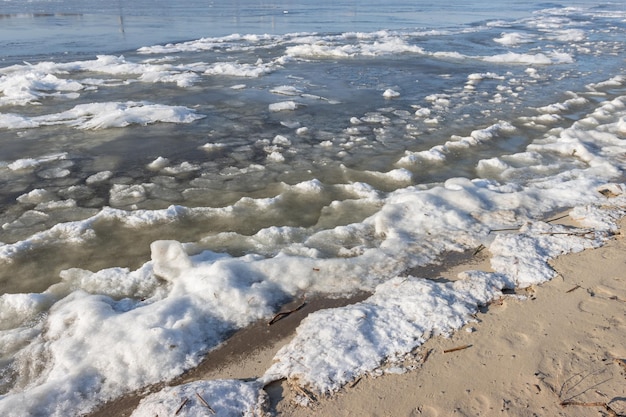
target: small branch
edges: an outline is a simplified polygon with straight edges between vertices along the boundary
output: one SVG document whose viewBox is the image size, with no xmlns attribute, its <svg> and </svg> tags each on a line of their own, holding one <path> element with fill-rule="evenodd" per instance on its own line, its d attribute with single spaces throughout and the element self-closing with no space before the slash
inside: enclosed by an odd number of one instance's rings
<svg viewBox="0 0 626 417">
<path fill-rule="evenodd" d="M 490 232 L 496 232 L 513 231 L 519 231 L 519 230 L 521 227 L 522 226 L 515 228 L 509 228 L 495 229 L 491 229 Z"/>
<path fill-rule="evenodd" d="M 607 404 L 603 402 L 585 402 L 569 401 L 565 401 L 560 403 L 560 405 L 564 407 L 567 406 L 575 406 L 594 407 L 603 407 Z"/>
<path fill-rule="evenodd" d="M 567 291 L 566 292 L 566 293 L 570 293 L 582 287 L 579 285 L 577 285 Z"/>
<path fill-rule="evenodd" d="M 443 353 L 449 353 L 458 351 L 466 349 L 471 347 L 473 345 L 469 345 L 470 344 L 466 345 L 460 346 L 446 350 L 443 351 Z"/>
<path fill-rule="evenodd" d="M 210 406 L 198 392 L 195 393 L 195 394 L 203 405 L 208 408 L 211 413 L 212 414 L 216 414 L 215 410 Z"/>
<path fill-rule="evenodd" d="M 294 309 L 282 312 L 277 313 L 268 323 L 268 325 L 272 325 L 282 319 L 290 315 L 291 314 L 296 312 L 303 308 L 306 304 L 306 301 L 303 301 L 301 304 Z"/>
<path fill-rule="evenodd" d="M 421 361 L 422 364 L 426 362 L 428 359 L 433 350 L 434 349 L 428 349 L 424 355 Z"/>
<path fill-rule="evenodd" d="M 352 388 L 356 387 L 356 385 L 360 382 L 362 378 L 360 377 L 356 379 L 350 386 L 350 388 Z"/>
<path fill-rule="evenodd" d="M 477 255 L 486 248 L 483 244 L 481 244 L 474 250 L 473 255 L 474 256 L 476 256 Z"/>
<path fill-rule="evenodd" d="M 618 417 L 623 416 L 613 410 L 607 403 L 603 402 L 583 402 L 569 401 L 565 401 L 560 403 L 561 407 L 571 406 L 594 407 L 602 407 L 608 412 L 610 417 Z"/>
<path fill-rule="evenodd" d="M 565 214 L 565 215 L 560 216 L 552 219 L 546 220 L 546 223 L 548 223 L 563 219 L 564 218 L 569 217 L 569 214 Z"/>
<path fill-rule="evenodd" d="M 189 399 L 188 398 L 184 398 L 184 399 L 180 405 L 175 412 L 174 416 L 175 415 L 178 415 L 180 413 L 183 408 L 187 403 Z"/>
<path fill-rule="evenodd" d="M 304 388 L 299 386 L 298 384 L 294 384 L 293 386 L 296 391 L 301 395 L 307 398 L 310 402 L 315 403 L 317 402 L 316 398 L 311 394 L 304 389 Z"/>
<path fill-rule="evenodd" d="M 585 231 L 575 232 L 571 231 L 573 232 L 543 232 L 539 234 L 544 235 L 560 235 L 579 236 L 584 236 L 594 232 L 590 231 Z"/>
</svg>

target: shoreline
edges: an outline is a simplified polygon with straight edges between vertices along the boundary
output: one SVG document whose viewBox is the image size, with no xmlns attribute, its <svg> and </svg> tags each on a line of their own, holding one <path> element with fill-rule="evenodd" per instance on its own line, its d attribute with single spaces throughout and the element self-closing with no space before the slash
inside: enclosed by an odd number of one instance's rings
<svg viewBox="0 0 626 417">
<path fill-rule="evenodd" d="M 471 323 L 448 338 L 432 337 L 417 350 L 414 361 L 418 369 L 401 374 L 386 374 L 380 377 L 364 377 L 331 397 L 319 399 L 309 409 L 292 405 L 293 394 L 284 389 L 285 397 L 278 405 L 275 415 L 300 417 L 324 415 L 411 416 L 481 416 L 498 415 L 521 416 L 626 416 L 626 399 L 623 394 L 626 381 L 626 280 L 623 273 L 626 262 L 625 218 L 620 221 L 620 232 L 601 247 L 561 256 L 549 262 L 558 274 L 553 280 L 529 289 L 524 299 L 514 295 L 505 297 L 480 311 L 477 323 Z"/>
<path fill-rule="evenodd" d="M 291 389 L 286 381 L 276 381 L 266 386 L 272 415 L 301 417 L 323 415 L 417 416 L 488 415 L 495 413 L 518 416 L 535 415 L 574 416 L 597 415 L 598 410 L 626 414 L 626 399 L 620 397 L 626 378 L 626 339 L 621 335 L 626 334 L 626 283 L 622 273 L 626 264 L 625 217 L 619 221 L 620 231 L 599 248 L 563 255 L 549 262 L 558 275 L 549 282 L 507 295 L 480 310 L 475 321 L 448 337 L 431 337 L 413 353 L 399 369 L 390 368 L 379 376 L 363 376 L 330 397 L 314 398 L 309 408 L 296 405 L 298 393 Z M 369 294 L 364 293 L 350 298 L 333 299 L 314 297 L 292 314 L 270 326 L 263 321 L 237 332 L 222 345 L 209 353 L 200 365 L 172 381 L 156 385 L 108 403 L 87 416 L 129 416 L 142 398 L 164 387 L 205 379 L 254 379 L 263 375 L 280 347 L 289 342 L 301 320 L 313 311 L 351 304 L 367 298 Z M 483 253 L 475 256 L 454 255 L 440 265 L 419 269 L 429 279 L 453 279 L 459 271 L 470 269 L 489 269 L 489 256 Z M 281 311 L 296 309 L 303 300 L 295 300 Z M 596 389 L 587 388 L 578 394 L 577 389 L 587 384 Z"/>
</svg>

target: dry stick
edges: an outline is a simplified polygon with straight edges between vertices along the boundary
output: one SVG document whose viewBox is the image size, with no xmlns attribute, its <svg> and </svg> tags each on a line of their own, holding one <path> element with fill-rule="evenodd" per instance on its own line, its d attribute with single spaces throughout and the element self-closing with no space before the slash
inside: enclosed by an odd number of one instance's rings
<svg viewBox="0 0 626 417">
<path fill-rule="evenodd" d="M 543 232 L 538 234 L 545 235 L 561 235 L 580 236 L 584 236 L 594 232 L 591 231 L 583 231 L 579 232 Z"/>
<path fill-rule="evenodd" d="M 294 384 L 294 387 L 296 391 L 297 391 L 303 396 L 307 398 L 312 402 L 315 403 L 316 401 L 316 399 L 314 398 L 301 387 L 297 384 Z"/>
<path fill-rule="evenodd" d="M 494 232 L 513 231 L 519 231 L 519 230 L 521 227 L 522 226 L 515 228 L 509 228 L 495 229 L 491 229 L 489 233 Z"/>
<path fill-rule="evenodd" d="M 427 350 L 424 356 L 421 361 L 422 364 L 426 362 L 433 350 L 434 349 L 431 349 Z"/>
<path fill-rule="evenodd" d="M 474 250 L 473 255 L 474 257 L 486 248 L 483 244 L 481 244 Z"/>
<path fill-rule="evenodd" d="M 567 291 L 566 292 L 566 293 L 570 293 L 582 287 L 579 285 L 577 285 Z"/>
<path fill-rule="evenodd" d="M 196 395 L 203 405 L 208 408 L 211 413 L 212 414 L 216 414 L 215 410 L 210 406 L 198 392 L 195 392 Z"/>
<path fill-rule="evenodd" d="M 586 402 L 568 401 L 564 401 L 566 402 L 561 402 L 560 405 L 564 407 L 567 406 L 575 406 L 594 407 L 602 407 L 606 406 L 606 403 L 602 402 Z"/>
<path fill-rule="evenodd" d="M 283 312 L 280 312 L 275 315 L 268 323 L 268 325 L 271 325 L 284 318 L 293 313 L 298 311 L 306 305 L 306 301 L 303 301 L 299 306 L 294 309 Z"/>
<path fill-rule="evenodd" d="M 188 398 L 184 398 L 184 399 L 180 405 L 177 410 L 176 410 L 174 415 L 178 415 L 183 408 L 187 403 L 189 399 Z"/>
<path fill-rule="evenodd" d="M 350 386 L 350 388 L 354 388 L 361 380 L 362 378 L 360 377 L 356 379 Z"/>
<path fill-rule="evenodd" d="M 467 344 L 469 345 L 465 345 L 453 348 L 446 350 L 443 351 L 443 353 L 449 353 L 466 349 L 472 346 L 472 345 Z"/>
<path fill-rule="evenodd" d="M 569 217 L 569 214 L 565 214 L 565 215 L 560 216 L 552 219 L 546 220 L 546 223 L 548 223 L 563 219 L 564 218 Z"/>
<path fill-rule="evenodd" d="M 609 416 L 613 417 L 617 417 L 619 416 L 607 403 L 603 402 L 582 402 L 570 401 L 566 401 L 559 404 L 563 407 L 570 406 L 596 407 L 601 407 L 605 409 L 609 414 Z"/>
</svg>

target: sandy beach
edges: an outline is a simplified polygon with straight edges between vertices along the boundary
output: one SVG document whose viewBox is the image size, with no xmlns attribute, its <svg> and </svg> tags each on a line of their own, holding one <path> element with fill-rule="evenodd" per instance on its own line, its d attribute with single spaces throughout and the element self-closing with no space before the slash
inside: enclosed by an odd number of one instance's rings
<svg viewBox="0 0 626 417">
<path fill-rule="evenodd" d="M 626 221 L 622 218 L 620 232 L 601 248 L 565 255 L 554 260 L 552 266 L 558 274 L 552 281 L 507 295 L 481 310 L 474 322 L 447 338 L 434 337 L 408 356 L 404 363 L 384 364 L 376 374 L 358 379 L 332 396 L 320 397 L 282 381 L 266 386 L 270 401 L 269 412 L 277 416 L 485 416 L 498 415 L 521 416 L 617 416 L 626 414 L 626 287 L 625 283 L 626 243 L 623 233 Z M 349 300 L 310 300 L 299 310 L 270 326 L 260 323 L 236 334 L 221 347 L 209 354 L 203 364 L 169 384 L 174 385 L 202 379 L 252 379 L 260 377 L 271 364 L 276 351 L 290 340 L 298 323 L 312 311 L 343 305 L 363 299 L 365 294 Z M 458 259 L 424 274 L 452 280 L 462 270 L 488 268 L 488 254 L 481 254 L 463 262 Z M 106 405 L 92 416 L 129 416 L 142 397 L 161 388 L 157 387 Z M 304 397 L 310 404 L 305 407 L 299 404 Z M 301 301 L 297 300 L 288 309 L 300 306 Z"/>
</svg>

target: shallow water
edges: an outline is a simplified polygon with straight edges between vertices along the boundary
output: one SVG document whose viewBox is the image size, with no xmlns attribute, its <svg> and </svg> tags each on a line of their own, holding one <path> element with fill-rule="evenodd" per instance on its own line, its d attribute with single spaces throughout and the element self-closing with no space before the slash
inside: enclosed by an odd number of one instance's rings
<svg viewBox="0 0 626 417">
<path fill-rule="evenodd" d="M 42 98 L 16 98 L 3 106 L 3 112 L 30 118 L 47 117 L 46 125 L 27 130 L 8 120 L 2 135 L 2 158 L 7 165 L 26 158 L 45 158 L 31 167 L 1 172 L 4 228 L 2 242 L 13 244 L 60 223 L 91 218 L 102 206 L 153 210 L 175 205 L 190 207 L 230 207 L 242 198 L 272 198 L 284 191 L 284 185 L 319 179 L 325 186 L 363 181 L 383 193 L 412 184 L 434 184 L 459 175 L 474 179 L 478 161 L 521 151 L 544 129 L 569 126 L 577 116 L 593 109 L 597 102 L 584 86 L 610 78 L 622 68 L 620 59 L 606 60 L 596 69 L 597 53 L 612 56 L 623 48 L 620 29 L 603 34 L 592 54 L 587 44 L 603 30 L 595 29 L 579 43 L 570 43 L 588 26 L 556 8 L 555 17 L 549 13 L 517 22 L 495 22 L 455 28 L 337 34 L 299 34 L 216 38 L 125 53 L 124 58 L 112 56 L 75 61 L 14 67 L 7 75 L 7 84 L 26 85 Z M 148 260 L 150 239 L 200 240 L 206 233 L 235 232 L 247 237 L 268 226 L 312 227 L 319 221 L 323 207 L 346 198 L 329 190 L 311 202 L 275 205 L 271 214 L 257 218 L 257 208 L 238 212 L 237 227 L 219 215 L 209 223 L 204 217 L 166 229 L 148 226 L 138 250 L 128 251 L 123 227 L 113 225 L 116 242 L 101 236 L 91 248 L 107 247 L 95 256 L 86 256 L 66 242 L 61 250 L 49 248 L 47 243 L 12 257 L 11 265 L 2 271 L 3 288 L 8 292 L 42 290 L 58 279 L 58 272 L 71 264 L 94 271 L 106 265 L 136 267 Z M 129 100 L 183 106 L 201 119 L 181 124 L 138 121 L 149 125 L 107 129 L 73 128 L 84 116 L 70 116 L 70 126 L 58 126 L 52 118 L 73 107 L 101 102 L 123 103 Z M 449 152 L 444 163 L 435 160 L 403 161 L 404 154 L 418 152 L 492 126 L 497 138 Z M 575 95 L 581 96 L 581 103 L 565 110 L 544 126 L 529 126 L 523 118 L 535 116 L 537 108 L 565 101 Z M 63 253 L 58 266 L 44 261 L 29 281 L 18 278 L 20 269 L 50 250 Z M 49 69 L 59 74 L 54 81 L 70 80 L 80 86 L 59 98 L 54 86 L 32 84 Z M 516 44 L 512 49 L 492 41 L 506 32 L 520 30 L 536 41 Z M 47 190 L 43 201 L 27 204 L 15 200 L 34 189 Z M 347 221 L 360 222 L 377 208 L 365 202 Z M 167 158 L 169 167 L 163 171 L 148 166 L 159 157 Z M 325 216 L 323 228 L 340 226 L 347 220 Z M 287 103 L 298 108 L 272 112 L 271 105 Z M 384 90 L 398 90 L 398 97 L 385 98 Z M 88 177 L 100 173 L 108 179 L 89 182 Z M 425 116 L 415 116 L 420 108 L 430 112 Z M 317 51 L 302 49 L 307 45 L 319 46 Z M 219 252 L 221 243 L 207 247 Z M 271 246 L 262 252 L 276 253 Z M 92 265 L 88 259 L 101 259 Z"/>
<path fill-rule="evenodd" d="M 267 315 L 287 300 L 308 292 L 347 293 L 374 288 L 408 269 L 432 262 L 444 253 L 465 251 L 493 241 L 490 229 L 519 226 L 561 208 L 594 203 L 602 197 L 595 189 L 606 182 L 623 180 L 623 141 L 626 136 L 625 12 L 620 4 L 580 2 L 521 5 L 517 2 L 444 4 L 396 1 L 381 6 L 374 2 L 249 2 L 186 2 L 184 7 L 165 2 L 3 2 L 0 47 L 0 286 L 6 341 L 0 383 L 8 405 L 29 386 L 46 392 L 64 365 L 77 372 L 69 384 L 82 385 L 87 378 L 105 397 L 173 376 L 192 365 L 228 333 Z M 154 359 L 170 365 L 168 372 L 139 368 L 128 382 L 120 373 L 115 352 L 101 352 L 110 362 L 92 373 L 85 371 L 70 352 L 88 343 L 94 352 L 111 341 L 106 329 L 129 327 L 128 350 L 154 349 Z M 185 352 L 164 354 L 153 337 L 155 325 Z M 100 387 L 99 376 L 124 381 L 122 388 Z M 206 323 L 206 329 L 178 327 L 184 320 Z M 38 348 L 57 360 L 39 364 Z M 64 412 L 53 399 L 45 405 L 50 413 Z M 93 401 L 65 403 L 90 408 Z M 84 313 L 82 329 L 72 317 Z"/>
</svg>

